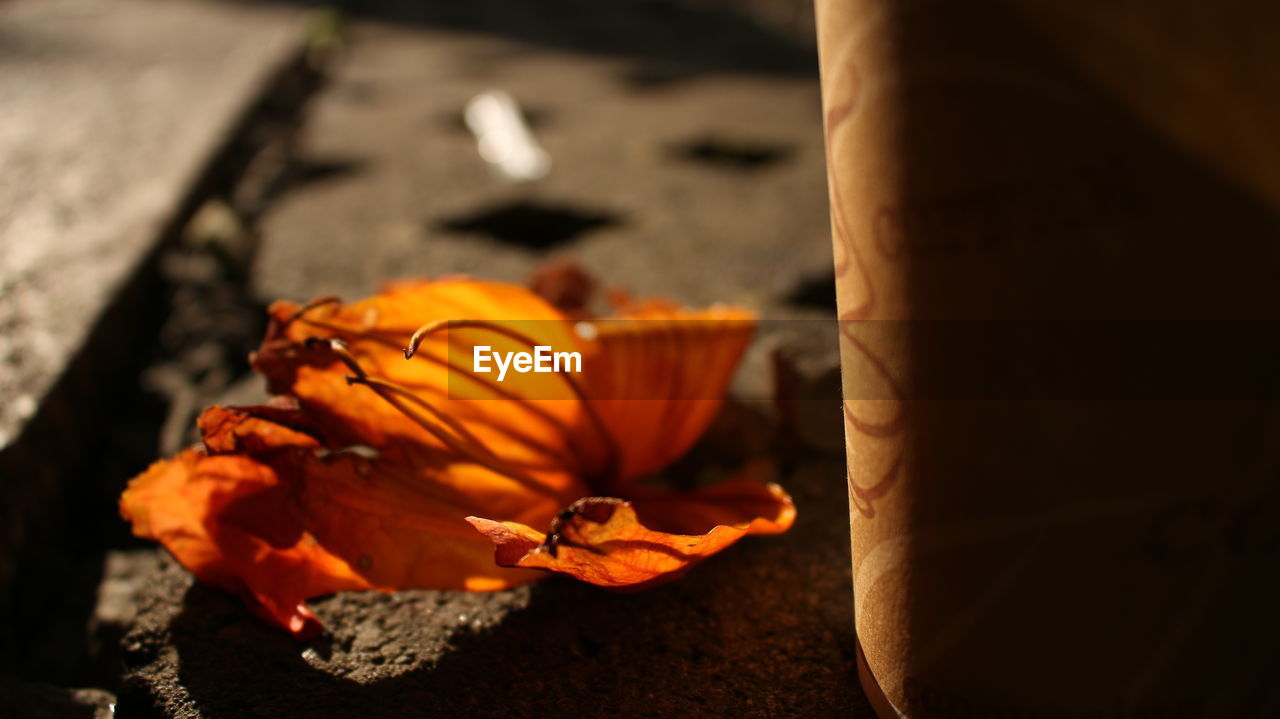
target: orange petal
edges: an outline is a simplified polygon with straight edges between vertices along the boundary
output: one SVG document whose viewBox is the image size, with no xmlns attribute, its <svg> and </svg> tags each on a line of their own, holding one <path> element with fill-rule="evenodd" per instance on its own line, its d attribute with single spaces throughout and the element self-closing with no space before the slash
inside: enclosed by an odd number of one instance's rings
<svg viewBox="0 0 1280 719">
<path fill-rule="evenodd" d="M 323 447 L 315 437 L 281 423 L 305 424 L 300 415 L 269 407 L 207 409 L 198 422 L 206 436 L 206 449 L 187 450 L 171 461 L 160 462 L 132 481 L 121 499 L 121 510 L 137 535 L 162 542 L 179 561 L 202 580 L 243 595 L 254 610 L 298 635 L 319 630 L 319 623 L 303 604 L 307 598 L 346 589 L 392 589 L 415 588 L 492 590 L 535 581 L 537 573 L 493 565 L 491 544 L 467 525 L 464 516 L 479 511 L 496 511 L 524 521 L 546 522 L 564 502 L 562 497 L 510 491 L 510 479 L 421 446 L 392 444 L 377 450 L 365 447 L 347 449 Z"/>
<path fill-rule="evenodd" d="M 304 599 L 336 591 L 373 588 L 344 561 L 323 549 L 303 528 L 299 512 L 272 468 L 242 455 L 208 455 L 201 449 L 188 449 L 171 460 L 159 462 L 131 481 L 119 504 L 123 518 L 132 522 L 135 535 L 161 542 L 180 563 L 204 581 L 242 595 L 259 614 L 299 636 L 314 634 L 320 625 L 305 606 Z"/>
<path fill-rule="evenodd" d="M 303 421 L 265 407 L 232 408 L 212 407 L 198 420 L 210 449 L 234 443 L 236 450 L 249 451 L 254 460 L 270 467 L 291 492 L 302 528 L 329 552 L 343 560 L 372 585 L 395 588 L 496 589 L 535 580 L 532 574 L 493 566 L 488 543 L 472 531 L 462 518 L 475 511 L 495 511 L 518 520 L 543 521 L 565 503 L 561 495 L 511 490 L 512 479 L 448 454 L 410 443 L 390 443 L 380 447 L 324 448 L 313 437 L 282 426 L 279 421 Z M 249 524 L 267 527 L 273 518 L 262 516 Z"/>
<path fill-rule="evenodd" d="M 566 574 L 586 582 L 615 589 L 637 590 L 675 579 L 697 563 L 729 546 L 747 534 L 783 530 L 776 519 L 752 520 L 736 525 L 717 525 L 700 535 L 678 534 L 656 531 L 642 524 L 630 502 L 612 498 L 594 497 L 575 503 L 572 514 L 562 520 L 554 539 L 554 550 L 547 542 L 547 535 L 518 522 L 500 522 L 473 516 L 466 519 L 496 545 L 495 561 L 501 565 L 543 569 Z M 781 521 L 789 525 L 790 517 L 783 517 Z"/>
<path fill-rule="evenodd" d="M 267 375 L 272 391 L 294 395 L 332 441 L 373 446 L 404 442 L 456 452 L 458 446 L 478 448 L 508 464 L 545 472 L 551 490 L 579 497 L 587 491 L 579 478 L 592 475 L 605 460 L 598 431 L 594 431 L 570 385 L 557 374 L 523 374 L 498 383 L 494 374 L 472 374 L 472 346 L 489 345 L 494 352 L 529 351 L 528 344 L 483 328 L 446 328 L 427 337 L 411 361 L 402 354 L 416 328 L 435 321 L 485 320 L 560 351 L 591 352 L 563 315 L 529 290 L 511 285 L 456 279 L 431 282 L 401 283 L 372 298 L 344 306 L 331 301 L 307 309 L 283 302 L 272 305 L 272 328 L 254 359 L 255 368 Z M 344 341 L 350 357 L 372 381 L 366 386 L 350 386 L 348 377 L 355 374 L 334 349 L 316 339 Z"/>
<path fill-rule="evenodd" d="M 271 406 L 241 408 L 214 406 L 204 410 L 197 420 L 205 448 L 214 453 L 229 453 L 236 452 L 259 453 L 274 449 L 295 448 L 319 448 L 321 444 L 319 440 L 301 429 L 306 423 L 299 411 L 282 410 Z M 290 428 L 285 422 L 293 422 L 298 428 Z"/>
<path fill-rule="evenodd" d="M 750 534 L 775 534 L 787 531 L 795 520 L 795 507 L 789 495 L 777 484 L 771 481 L 774 473 L 770 462 L 758 460 L 741 469 L 735 477 L 706 487 L 681 491 L 636 487 L 630 491 L 630 500 L 642 522 L 652 528 L 673 533 L 700 534 L 717 525 L 747 526 Z"/>
<path fill-rule="evenodd" d="M 477 511 L 495 511 L 536 522 L 554 513 L 556 503 L 547 497 L 512 493 L 505 479 L 482 467 L 459 462 L 436 467 L 410 459 L 405 448 L 390 448 L 374 458 L 343 454 L 327 461 L 310 460 L 299 470 L 307 476 L 298 493 L 308 531 L 328 550 L 350 562 L 359 574 L 376 585 L 397 589 L 420 588 L 489 591 L 524 584 L 539 578 L 532 573 L 494 566 L 490 545 L 467 526 L 464 517 Z"/>
<path fill-rule="evenodd" d="M 735 372 L 755 330 L 755 315 L 740 308 L 720 307 L 703 310 L 682 310 L 666 303 L 651 301 L 631 307 L 624 315 L 595 323 L 597 334 L 597 351 L 584 361 L 584 383 L 595 410 L 612 436 L 619 438 L 620 462 L 618 477 L 621 483 L 661 470 L 685 453 L 702 434 L 717 414 Z"/>
</svg>

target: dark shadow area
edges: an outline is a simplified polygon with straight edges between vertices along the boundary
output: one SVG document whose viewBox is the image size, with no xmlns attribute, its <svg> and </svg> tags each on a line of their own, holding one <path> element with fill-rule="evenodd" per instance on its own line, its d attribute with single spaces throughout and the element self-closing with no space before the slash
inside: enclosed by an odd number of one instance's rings
<svg viewBox="0 0 1280 719">
<path fill-rule="evenodd" d="M 801 307 L 817 309 L 835 313 L 837 309 L 837 299 L 834 272 L 813 274 L 802 278 L 787 294 L 784 299 L 786 303 Z"/>
<path fill-rule="evenodd" d="M 773 165 L 789 158 L 793 152 L 792 148 L 782 144 L 726 138 L 712 135 L 677 145 L 671 150 L 675 156 L 684 160 L 726 169 L 740 171 L 756 171 Z"/>
<path fill-rule="evenodd" d="M 314 183 L 318 183 L 347 177 L 357 174 L 365 169 L 367 163 L 363 160 L 352 158 L 312 158 L 302 157 L 290 163 L 290 168 L 287 178 L 288 188 L 294 188 Z"/>
<path fill-rule="evenodd" d="M 619 79 L 624 85 L 637 92 L 648 92 L 665 90 L 685 83 L 697 77 L 698 73 L 695 69 L 688 66 L 668 63 L 655 63 L 639 64 L 626 70 L 620 74 Z"/>
<path fill-rule="evenodd" d="M 811 76 L 817 72 L 814 45 L 798 40 L 795 32 L 773 27 L 746 14 L 674 0 L 632 0 L 604 3 L 587 0 L 474 0 L 467 2 L 412 2 L 408 0 L 348 0 L 332 4 L 348 15 L 395 23 L 494 35 L 514 41 L 589 54 L 617 57 L 645 64 L 679 65 L 691 73 L 740 73 Z M 286 2 L 303 6 L 314 3 L 283 0 L 240 0 L 244 2 Z"/>
<path fill-rule="evenodd" d="M 519 200 L 483 209 L 473 213 L 440 221 L 435 227 L 449 232 L 481 235 L 506 243 L 541 250 L 562 245 L 589 231 L 619 224 L 622 220 L 615 214 L 566 205 L 526 200 Z"/>
</svg>

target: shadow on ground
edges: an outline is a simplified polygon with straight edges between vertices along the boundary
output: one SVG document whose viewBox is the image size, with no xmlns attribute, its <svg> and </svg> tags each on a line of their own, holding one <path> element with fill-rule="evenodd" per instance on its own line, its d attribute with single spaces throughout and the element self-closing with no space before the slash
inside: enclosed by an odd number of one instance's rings
<svg viewBox="0 0 1280 719">
<path fill-rule="evenodd" d="M 133 678 L 121 695 L 121 716 L 246 717 L 489 716 L 520 717 L 582 716 L 613 712 L 626 716 L 874 716 L 856 683 L 846 502 L 842 461 L 805 450 L 782 477 L 798 506 L 798 522 L 785 536 L 750 538 L 700 565 L 678 582 L 637 594 L 616 594 L 561 578 L 493 594 L 435 591 L 339 594 L 313 603 L 328 629 L 324 637 L 302 644 L 251 616 L 234 597 L 192 582 L 186 573 L 171 564 L 160 579 L 183 600 L 166 611 L 148 611 L 124 643 Z"/>
</svg>

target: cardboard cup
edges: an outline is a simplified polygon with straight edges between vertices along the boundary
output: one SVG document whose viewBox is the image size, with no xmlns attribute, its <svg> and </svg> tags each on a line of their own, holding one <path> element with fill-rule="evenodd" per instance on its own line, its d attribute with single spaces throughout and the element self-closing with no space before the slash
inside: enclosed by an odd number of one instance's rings
<svg viewBox="0 0 1280 719">
<path fill-rule="evenodd" d="M 1280 556 L 1280 407 L 1271 346 L 1244 352 L 1240 344 L 1275 335 L 1280 307 L 1280 42 L 1280 4 L 1136 0 L 1119 2 L 816 0 L 841 342 L 856 622 L 862 683 L 882 717 L 1246 717 L 1280 711 L 1280 618 L 1275 559 Z"/>
</svg>

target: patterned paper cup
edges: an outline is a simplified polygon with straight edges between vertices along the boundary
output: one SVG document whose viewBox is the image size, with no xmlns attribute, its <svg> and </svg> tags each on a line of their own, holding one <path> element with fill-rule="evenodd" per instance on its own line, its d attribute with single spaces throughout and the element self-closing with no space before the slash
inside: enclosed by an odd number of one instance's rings
<svg viewBox="0 0 1280 719">
<path fill-rule="evenodd" d="M 1280 137 L 1279 46 L 1264 28 L 1280 27 L 1278 4 L 1170 2 L 925 2 L 914 0 L 816 0 L 841 340 L 856 617 L 862 682 L 882 717 L 1213 717 L 1270 715 L 1280 707 L 1275 671 L 1280 640 L 1275 558 L 1280 555 L 1280 351 Z"/>
</svg>

